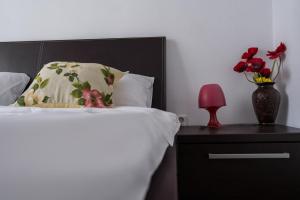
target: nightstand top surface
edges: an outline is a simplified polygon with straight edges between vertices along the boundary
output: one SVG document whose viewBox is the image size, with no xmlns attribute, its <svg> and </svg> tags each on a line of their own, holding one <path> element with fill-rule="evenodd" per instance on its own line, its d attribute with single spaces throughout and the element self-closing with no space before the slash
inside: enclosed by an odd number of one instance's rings
<svg viewBox="0 0 300 200">
<path fill-rule="evenodd" d="M 206 135 L 209 134 L 262 134 L 267 134 L 272 133 L 272 134 L 293 133 L 300 133 L 300 129 L 292 127 L 281 125 L 268 125 L 246 124 L 232 124 L 230 125 L 224 125 L 219 128 L 209 128 L 205 126 L 185 126 L 181 127 L 179 134 L 189 135 L 200 134 Z"/>
<path fill-rule="evenodd" d="M 196 142 L 214 142 L 212 141 L 221 142 L 249 142 L 280 141 L 280 142 L 287 141 L 300 141 L 300 129 L 283 125 L 277 125 L 279 124 L 271 125 L 245 124 L 234 124 L 230 125 L 223 125 L 219 129 L 210 128 L 203 126 L 187 126 L 181 127 L 179 132 L 177 135 L 177 141 L 185 143 Z"/>
</svg>

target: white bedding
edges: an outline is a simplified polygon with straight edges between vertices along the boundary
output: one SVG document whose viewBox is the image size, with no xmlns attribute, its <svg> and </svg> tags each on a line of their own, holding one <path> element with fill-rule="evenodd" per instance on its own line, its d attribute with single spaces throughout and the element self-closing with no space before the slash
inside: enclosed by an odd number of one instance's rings
<svg viewBox="0 0 300 200">
<path fill-rule="evenodd" d="M 180 126 L 175 114 L 149 108 L 121 107 L 110 109 L 52 109 L 28 108 L 0 107 L 0 200 L 143 200 L 147 191 L 151 177 L 162 159 L 168 145 L 173 144 L 174 136 Z"/>
</svg>

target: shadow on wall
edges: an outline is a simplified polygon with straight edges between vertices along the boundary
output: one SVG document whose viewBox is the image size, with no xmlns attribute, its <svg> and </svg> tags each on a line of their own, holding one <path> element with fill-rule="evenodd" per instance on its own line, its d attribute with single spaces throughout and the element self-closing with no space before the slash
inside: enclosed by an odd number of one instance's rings
<svg viewBox="0 0 300 200">
<path fill-rule="evenodd" d="M 281 71 L 282 73 L 277 82 L 277 87 L 281 95 L 281 101 L 278 115 L 277 120 L 278 123 L 283 124 L 287 124 L 288 111 L 289 105 L 289 98 L 286 91 L 287 83 L 290 79 L 290 71 L 287 66 L 286 67 L 283 63 L 284 70 Z"/>
</svg>

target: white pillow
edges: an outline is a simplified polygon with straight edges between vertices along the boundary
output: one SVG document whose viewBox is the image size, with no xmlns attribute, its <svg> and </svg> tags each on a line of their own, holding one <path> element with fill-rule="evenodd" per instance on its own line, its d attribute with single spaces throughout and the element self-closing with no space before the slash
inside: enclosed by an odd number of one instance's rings
<svg viewBox="0 0 300 200">
<path fill-rule="evenodd" d="M 3 106 L 7 106 L 15 102 L 17 98 L 21 95 L 26 86 L 30 80 L 30 77 L 23 73 L 0 72 L 0 105 Z"/>
<path fill-rule="evenodd" d="M 154 77 L 150 77 L 134 74 L 125 74 L 119 81 L 116 85 L 114 89 L 114 94 L 113 101 L 115 106 L 128 106 L 147 107 L 151 107 L 152 103 L 153 89 Z"/>
</svg>

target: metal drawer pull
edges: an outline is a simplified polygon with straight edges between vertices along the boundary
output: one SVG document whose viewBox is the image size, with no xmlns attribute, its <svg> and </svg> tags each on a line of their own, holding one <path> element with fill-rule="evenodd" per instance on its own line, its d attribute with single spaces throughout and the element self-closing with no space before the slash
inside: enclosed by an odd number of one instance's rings
<svg viewBox="0 0 300 200">
<path fill-rule="evenodd" d="M 290 153 L 258 153 L 240 154 L 219 154 L 209 153 L 208 155 L 209 159 L 289 159 L 290 157 Z"/>
</svg>

